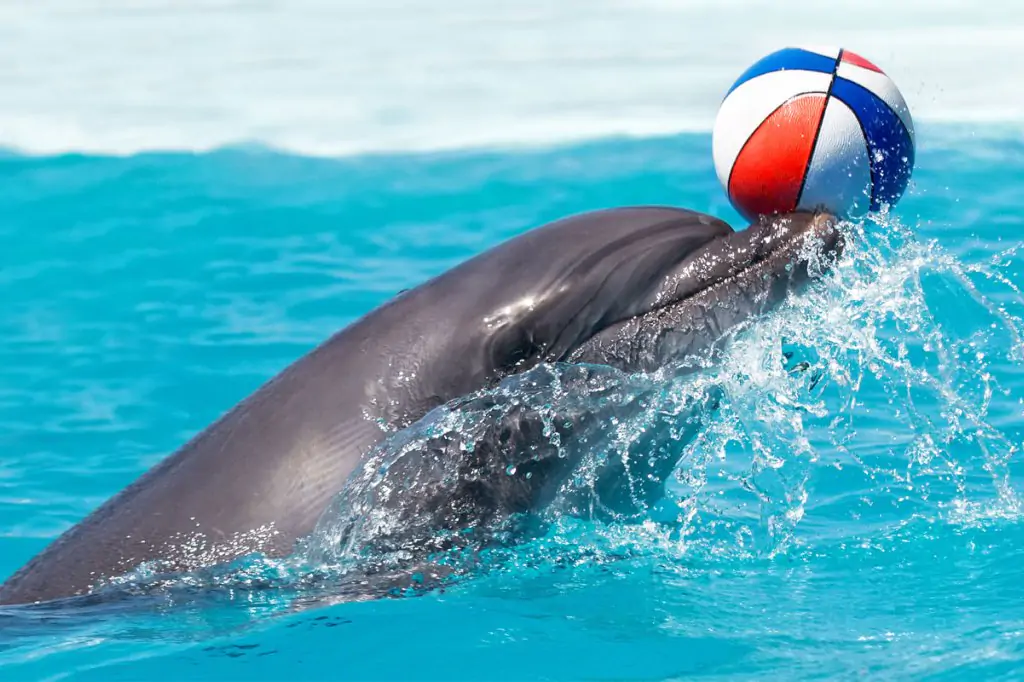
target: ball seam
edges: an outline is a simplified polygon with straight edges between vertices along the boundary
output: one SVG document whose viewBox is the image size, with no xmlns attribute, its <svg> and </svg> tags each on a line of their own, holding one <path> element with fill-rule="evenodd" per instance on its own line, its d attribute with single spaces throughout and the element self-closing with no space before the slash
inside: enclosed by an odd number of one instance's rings
<svg viewBox="0 0 1024 682">
<path fill-rule="evenodd" d="M 820 119 L 819 119 L 805 167 L 800 182 L 800 187 L 797 193 L 795 203 L 791 210 L 795 210 L 800 205 L 805 188 L 811 165 L 813 161 L 817 145 L 832 94 L 833 87 L 837 76 L 837 72 L 844 53 L 844 49 L 840 49 L 835 61 L 828 87 L 825 93 L 825 98 Z"/>
</svg>

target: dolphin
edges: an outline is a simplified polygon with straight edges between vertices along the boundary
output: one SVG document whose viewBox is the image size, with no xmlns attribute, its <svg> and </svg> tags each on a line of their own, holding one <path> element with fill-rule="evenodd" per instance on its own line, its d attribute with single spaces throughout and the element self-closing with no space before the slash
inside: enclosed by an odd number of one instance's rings
<svg viewBox="0 0 1024 682">
<path fill-rule="evenodd" d="M 550 363 L 614 367 L 625 372 L 649 372 L 671 360 L 712 350 L 737 324 L 769 310 L 812 278 L 844 246 L 835 216 L 818 211 L 765 216 L 739 232 L 715 217 L 674 207 L 641 206 L 601 210 L 576 215 L 529 230 L 396 297 L 338 332 L 285 369 L 49 545 L 0 586 L 0 604 L 32 603 L 91 594 L 110 580 L 148 562 L 170 572 L 197 570 L 258 552 L 271 557 L 288 556 L 316 524 L 366 458 L 388 435 L 409 427 L 440 406 Z M 520 428 L 506 448 L 522 445 L 535 431 Z M 481 504 L 469 504 L 468 513 L 446 523 L 471 523 Z M 531 493 L 505 505 L 520 509 L 537 501 Z M 462 485 L 445 494 L 482 496 L 480 490 Z M 502 449 L 493 444 L 472 454 L 479 459 Z M 537 481 L 556 474 L 539 470 Z M 502 506 L 491 499 L 483 507 Z"/>
</svg>

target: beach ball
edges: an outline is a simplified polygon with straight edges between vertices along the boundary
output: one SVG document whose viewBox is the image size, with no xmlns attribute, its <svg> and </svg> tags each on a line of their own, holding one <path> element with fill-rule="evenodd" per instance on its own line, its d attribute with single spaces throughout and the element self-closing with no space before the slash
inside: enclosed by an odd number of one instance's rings
<svg viewBox="0 0 1024 682">
<path fill-rule="evenodd" d="M 854 52 L 836 47 L 791 47 L 774 52 L 757 61 L 735 81 L 722 101 L 714 126 L 712 139 L 714 168 L 734 207 L 749 221 L 761 215 L 802 210 L 825 209 L 841 217 L 854 217 L 895 205 L 907 188 L 914 165 L 915 143 L 913 123 L 907 104 L 894 82 L 875 64 Z"/>
</svg>

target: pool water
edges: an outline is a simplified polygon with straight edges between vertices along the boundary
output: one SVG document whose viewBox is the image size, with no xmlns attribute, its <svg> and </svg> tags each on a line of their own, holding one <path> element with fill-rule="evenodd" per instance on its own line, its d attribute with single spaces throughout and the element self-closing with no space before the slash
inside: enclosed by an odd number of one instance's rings
<svg viewBox="0 0 1024 682">
<path fill-rule="evenodd" d="M 1024 661 L 1020 444 L 1024 395 L 1024 265 L 1020 253 L 1024 144 L 1013 132 L 927 124 L 919 131 L 917 167 L 910 193 L 891 214 L 846 226 L 853 244 L 836 268 L 811 290 L 734 337 L 722 362 L 693 381 L 619 378 L 618 393 L 656 389 L 660 415 L 711 384 L 724 397 L 695 440 L 675 443 L 685 453 L 668 492 L 672 518 L 653 508 L 642 519 L 582 519 L 554 512 L 540 537 L 495 551 L 477 573 L 424 595 L 350 603 L 305 600 L 309 564 L 248 560 L 215 577 L 201 590 L 75 609 L 0 608 L 0 658 L 4 679 L 534 679 L 821 678 L 1012 677 Z M 715 178 L 707 133 L 638 139 L 612 138 L 532 150 L 306 157 L 252 147 L 196 153 L 0 157 L 0 301 L 0 578 L 8 576 L 53 539 L 315 344 L 392 296 L 517 233 L 575 212 L 628 204 L 670 204 L 710 212 L 742 228 Z M 625 448 L 647 428 L 671 445 L 675 437 L 666 420 L 625 425 L 613 443 Z"/>
</svg>

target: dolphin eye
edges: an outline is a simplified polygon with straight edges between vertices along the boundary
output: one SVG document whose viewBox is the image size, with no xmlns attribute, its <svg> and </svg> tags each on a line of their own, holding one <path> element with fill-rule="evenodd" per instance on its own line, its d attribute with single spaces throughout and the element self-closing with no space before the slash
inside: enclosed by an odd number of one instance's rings
<svg viewBox="0 0 1024 682">
<path fill-rule="evenodd" d="M 516 346 L 509 355 L 508 365 L 514 366 L 534 358 L 539 355 L 542 348 L 531 340 L 525 342 Z"/>
<path fill-rule="evenodd" d="M 492 360 L 495 367 L 514 368 L 538 357 L 542 353 L 543 347 L 522 327 L 516 327 L 500 335 L 492 346 Z"/>
</svg>

